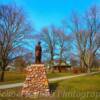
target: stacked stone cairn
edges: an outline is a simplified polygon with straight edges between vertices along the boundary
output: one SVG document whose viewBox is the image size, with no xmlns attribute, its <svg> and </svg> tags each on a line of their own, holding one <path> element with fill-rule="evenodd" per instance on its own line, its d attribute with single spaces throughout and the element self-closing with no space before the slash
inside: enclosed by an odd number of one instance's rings
<svg viewBox="0 0 100 100">
<path fill-rule="evenodd" d="M 22 92 L 22 96 L 50 96 L 49 85 L 48 84 L 48 80 L 46 74 L 46 70 L 44 66 L 44 64 L 34 64 L 26 68 L 26 70 L 27 74 L 26 79 L 23 85 Z"/>
</svg>

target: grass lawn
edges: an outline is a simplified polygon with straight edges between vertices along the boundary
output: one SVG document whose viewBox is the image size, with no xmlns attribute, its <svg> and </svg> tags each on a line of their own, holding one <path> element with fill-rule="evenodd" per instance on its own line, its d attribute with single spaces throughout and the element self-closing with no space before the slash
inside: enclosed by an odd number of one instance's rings
<svg viewBox="0 0 100 100">
<path fill-rule="evenodd" d="M 2 84 L 7 84 L 14 83 L 23 82 L 25 80 L 26 76 L 25 72 L 12 72 L 6 71 L 5 74 L 5 81 L 4 82 L 0 82 L 0 86 Z M 61 73 L 56 72 L 54 73 L 48 73 L 47 76 L 49 78 L 54 78 L 59 77 L 72 75 L 72 73 L 71 72 Z"/>
<path fill-rule="evenodd" d="M 31 99 L 27 98 L 23 97 L 25 98 L 20 97 L 21 89 L 21 87 L 17 88 L 15 88 L 3 90 L 0 91 L 0 96 L 5 98 L 0 99 L 1 100 L 19 100 L 17 99 L 22 100 L 48 100 L 46 99 L 51 100 L 100 100 L 100 74 L 95 74 L 97 75 L 90 75 L 92 76 L 88 75 L 88 76 L 79 77 L 67 80 L 60 81 L 52 83 L 50 83 L 50 90 L 53 91 L 52 94 L 52 96 L 48 98 L 49 97 L 35 99 L 31 98 Z M 16 95 L 16 94 L 19 96 L 18 98 Z M 9 97 L 11 99 L 8 99 L 8 95 Z M 3 93 L 3 97 L 2 95 Z M 9 95 L 10 93 L 10 97 Z M 11 98 L 12 97 L 14 98 Z"/>
<path fill-rule="evenodd" d="M 21 82 L 25 80 L 26 74 L 22 72 L 12 72 L 6 71 L 5 74 L 5 81 L 4 82 L 0 82 L 0 86 L 2 84 L 7 84 L 14 83 Z"/>
<path fill-rule="evenodd" d="M 55 93 L 54 93 L 57 97 L 57 95 L 62 97 L 62 99 L 60 100 L 80 100 L 81 97 L 81 100 L 100 100 L 100 74 L 98 74 L 96 75 L 86 76 L 82 77 L 78 77 L 73 79 L 65 80 L 61 82 L 58 83 L 58 86 Z"/>
<path fill-rule="evenodd" d="M 53 78 L 60 77 L 73 75 L 73 73 L 72 72 L 68 72 L 64 73 L 54 72 L 56 73 L 48 73 L 47 76 L 49 78 Z"/>
</svg>

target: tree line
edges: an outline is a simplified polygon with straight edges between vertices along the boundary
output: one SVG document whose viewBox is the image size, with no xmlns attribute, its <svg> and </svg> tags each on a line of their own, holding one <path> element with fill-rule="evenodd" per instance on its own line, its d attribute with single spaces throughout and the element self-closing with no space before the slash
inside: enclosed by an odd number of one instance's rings
<svg viewBox="0 0 100 100">
<path fill-rule="evenodd" d="M 80 15 L 79 16 L 77 12 L 73 12 L 71 16 L 71 20 L 67 24 L 65 20 L 62 26 L 63 27 L 54 27 L 44 28 L 40 33 L 40 37 L 43 42 L 45 42 L 44 47 L 45 47 L 45 51 L 49 53 L 50 57 L 49 59 L 50 61 L 54 61 L 54 57 L 56 56 L 57 58 L 57 55 L 60 60 L 66 60 L 70 59 L 70 61 L 71 63 L 71 60 L 75 60 L 76 57 L 77 59 L 77 61 L 80 67 L 85 68 L 86 68 L 89 73 L 92 67 L 93 67 L 97 60 L 98 60 L 99 63 L 100 56 L 99 58 L 100 52 L 100 11 L 99 7 L 95 6 L 90 7 L 84 14 Z M 71 58 L 71 54 L 75 55 Z"/>
</svg>

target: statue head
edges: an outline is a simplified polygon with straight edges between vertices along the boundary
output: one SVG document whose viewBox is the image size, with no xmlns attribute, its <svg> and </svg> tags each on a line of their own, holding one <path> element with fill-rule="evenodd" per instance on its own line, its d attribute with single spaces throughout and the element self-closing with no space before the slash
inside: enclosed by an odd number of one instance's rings
<svg viewBox="0 0 100 100">
<path fill-rule="evenodd" d="M 38 41 L 38 45 L 42 44 L 40 43 L 42 42 Z"/>
</svg>

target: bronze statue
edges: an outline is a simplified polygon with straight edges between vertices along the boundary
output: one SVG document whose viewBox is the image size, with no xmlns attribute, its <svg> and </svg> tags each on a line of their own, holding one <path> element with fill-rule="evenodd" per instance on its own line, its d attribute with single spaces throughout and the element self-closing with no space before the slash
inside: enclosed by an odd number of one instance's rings
<svg viewBox="0 0 100 100">
<path fill-rule="evenodd" d="M 40 62 L 41 64 L 41 52 L 42 54 L 41 42 L 39 41 L 35 48 L 35 63 L 39 64 Z"/>
</svg>

